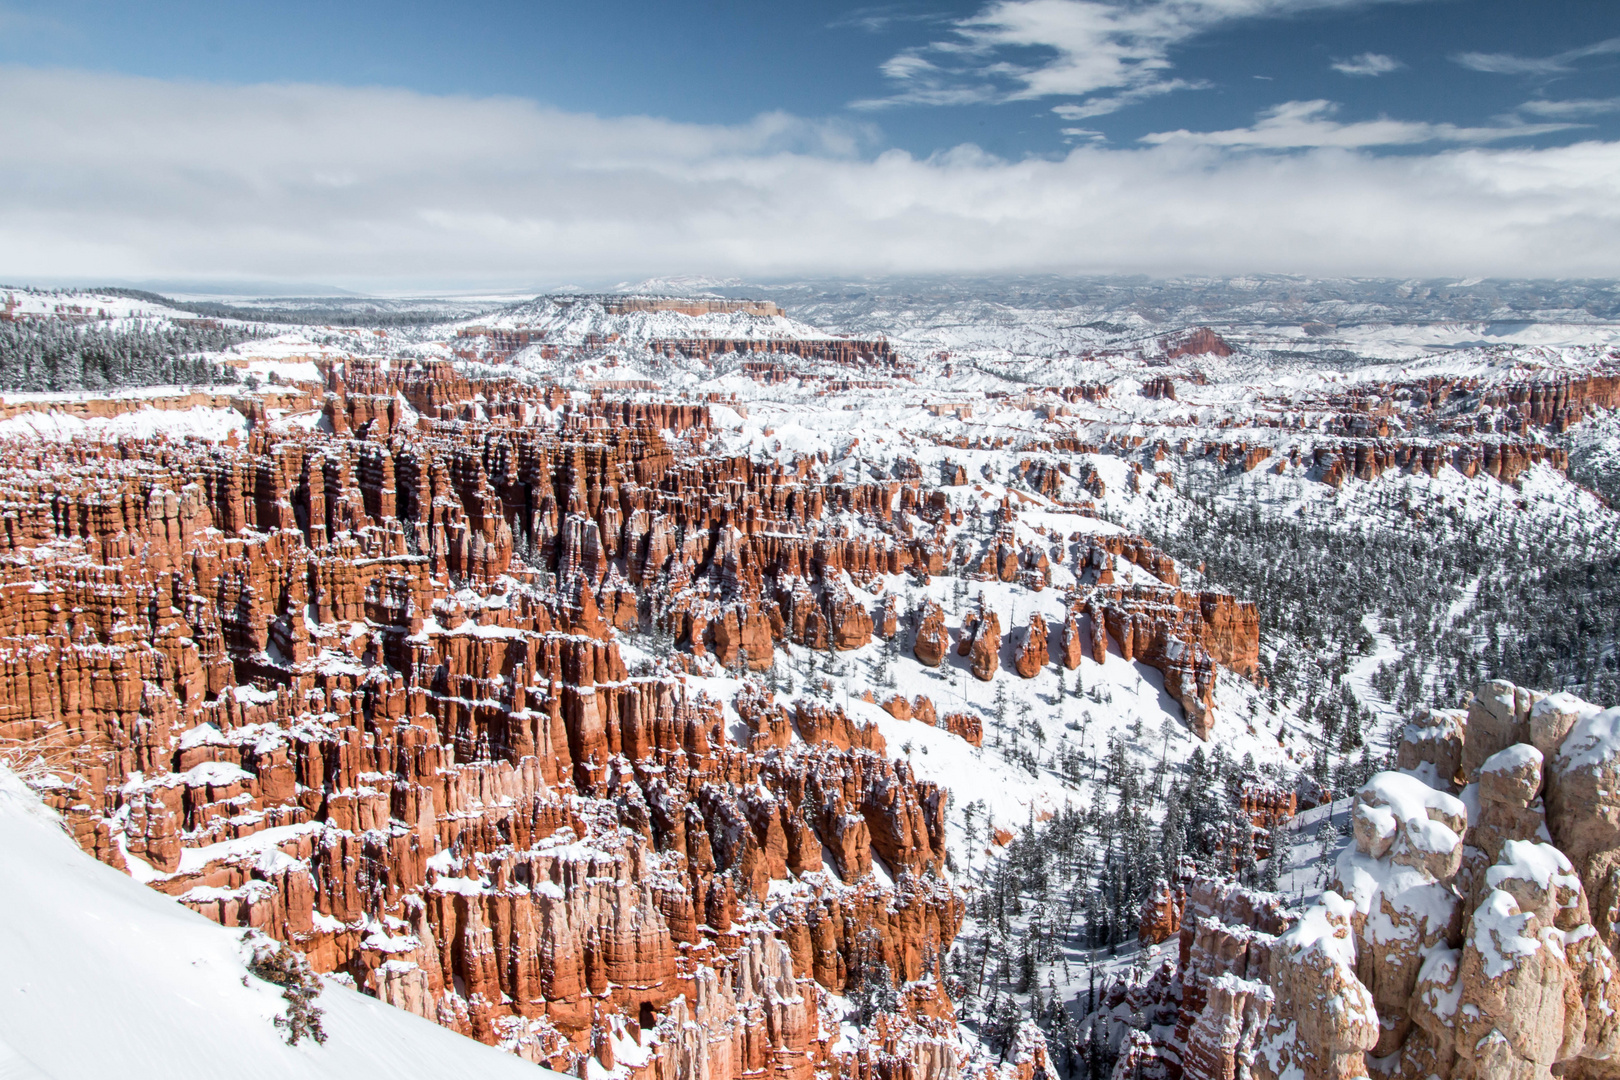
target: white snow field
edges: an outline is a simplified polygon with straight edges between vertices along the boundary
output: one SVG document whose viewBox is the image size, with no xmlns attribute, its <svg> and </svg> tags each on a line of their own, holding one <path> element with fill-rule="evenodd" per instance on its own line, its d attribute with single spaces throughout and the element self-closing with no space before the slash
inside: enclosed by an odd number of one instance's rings
<svg viewBox="0 0 1620 1080">
<path fill-rule="evenodd" d="M 52 813 L 9 771 L 0 767 L 0 862 L 4 901 L 0 906 L 0 1080 L 216 1080 L 313 1080 L 384 1076 L 398 1080 L 476 1075 L 487 1080 L 550 1080 L 561 1075 L 488 1047 L 327 980 L 319 999 L 328 1038 L 323 1046 L 307 1038 L 290 1047 L 272 1021 L 283 1011 L 281 988 L 247 974 L 239 931 L 223 928 L 81 852 Z"/>
<path fill-rule="evenodd" d="M 64 442 L 80 437 L 113 442 L 122 437 L 146 439 L 162 436 L 177 439 L 194 437 L 220 443 L 235 435 L 245 437 L 249 428 L 246 417 L 236 409 L 198 406 L 182 410 L 166 410 L 149 407 L 111 417 L 83 418 L 59 411 L 39 409 L 26 411 L 0 421 L 0 439 L 33 438 Z"/>
</svg>

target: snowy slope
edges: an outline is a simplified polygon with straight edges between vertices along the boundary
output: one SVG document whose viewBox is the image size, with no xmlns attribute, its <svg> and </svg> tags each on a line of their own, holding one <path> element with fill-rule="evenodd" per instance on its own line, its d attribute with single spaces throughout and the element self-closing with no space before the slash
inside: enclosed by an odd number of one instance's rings
<svg viewBox="0 0 1620 1080">
<path fill-rule="evenodd" d="M 163 304 L 158 298 L 151 299 L 90 290 L 46 290 L 27 288 L 0 287 L 0 308 L 6 308 L 17 317 L 43 317 L 74 318 L 87 321 L 128 320 L 189 320 L 197 317 L 190 312 Z"/>
<path fill-rule="evenodd" d="M 125 437 L 148 439 L 163 436 L 179 439 L 195 437 L 217 442 L 226 441 L 233 433 L 244 438 L 248 430 L 247 418 L 236 409 L 195 406 L 185 410 L 165 410 L 148 407 L 111 417 L 82 418 L 55 410 L 29 410 L 0 421 L 0 439 L 35 438 L 66 442 L 78 437 L 112 441 Z"/>
<path fill-rule="evenodd" d="M 0 927 L 0 1073 L 7 1080 L 210 1080 L 225 1073 L 239 1080 L 350 1080 L 365 1076 L 441 1078 L 472 1073 L 493 1080 L 559 1076 L 329 982 L 318 1000 L 329 1038 L 323 1046 L 306 1039 L 296 1048 L 286 1045 L 271 1021 L 282 1011 L 281 989 L 247 975 L 240 955 L 239 932 L 222 928 L 81 852 L 54 817 L 12 773 L 0 767 L 0 866 L 5 867 L 5 899 Z"/>
</svg>

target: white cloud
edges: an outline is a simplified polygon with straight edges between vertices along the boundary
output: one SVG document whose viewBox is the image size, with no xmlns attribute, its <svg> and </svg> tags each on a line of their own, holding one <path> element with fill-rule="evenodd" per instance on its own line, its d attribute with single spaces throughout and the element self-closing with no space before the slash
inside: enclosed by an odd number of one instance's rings
<svg viewBox="0 0 1620 1080">
<path fill-rule="evenodd" d="M 1516 111 L 1542 117 L 1558 119 L 1571 119 L 1620 112 L 1620 96 L 1604 99 L 1534 100 L 1519 105 Z"/>
<path fill-rule="evenodd" d="M 1079 120 L 1110 114 L 1124 107 L 1149 98 L 1178 90 L 1206 88 L 1209 84 L 1202 81 L 1191 81 L 1179 79 L 1170 79 L 1149 83 L 1112 95 L 1091 98 L 1079 104 L 1064 103 L 1053 107 L 1052 112 L 1067 120 Z"/>
<path fill-rule="evenodd" d="M 921 22 L 942 22 L 940 15 L 930 12 L 910 10 L 903 5 L 879 5 L 852 10 L 835 18 L 827 24 L 830 29 L 855 28 L 871 33 L 881 33 L 890 29 L 897 24 Z"/>
<path fill-rule="evenodd" d="M 1620 36 L 1569 50 L 1550 57 L 1533 58 L 1504 53 L 1465 52 L 1452 57 L 1457 63 L 1476 71 L 1497 74 L 1547 76 L 1573 71 L 1576 61 L 1590 57 L 1620 53 Z"/>
<path fill-rule="evenodd" d="M 1620 276 L 1620 143 L 1594 142 L 1553 149 L 1464 148 L 1381 156 L 1329 145 L 1278 155 L 1179 140 L 1119 150 L 1089 140 L 1059 157 L 1004 161 L 968 145 L 922 160 L 896 150 L 863 157 L 868 133 L 774 114 L 737 126 L 686 125 L 645 118 L 610 119 L 548 110 L 522 100 L 429 96 L 406 91 L 290 85 L 234 87 L 0 67 L 0 281 L 59 278 L 227 278 L 319 282 L 370 291 L 470 288 L 686 274 L 766 276 L 808 274 L 1077 272 Z M 1324 123 L 1308 111 L 1290 123 Z"/>
<path fill-rule="evenodd" d="M 1350 76 L 1365 77 L 1375 77 L 1401 70 L 1405 65 L 1396 58 L 1383 54 L 1367 52 L 1348 59 L 1334 61 L 1331 65 L 1333 69 Z"/>
<path fill-rule="evenodd" d="M 1341 123 L 1330 118 L 1339 106 L 1327 100 L 1291 101 L 1264 111 L 1251 127 L 1210 132 L 1177 131 L 1148 134 L 1141 141 L 1152 144 L 1174 143 L 1252 149 L 1290 149 L 1324 147 L 1354 148 L 1408 146 L 1434 142 L 1482 144 L 1566 130 L 1573 125 L 1565 123 L 1526 124 L 1521 122 L 1504 122 L 1496 126 L 1462 127 L 1453 124 L 1404 121 L 1386 119 Z"/>
<path fill-rule="evenodd" d="M 873 109 L 898 104 L 952 104 L 1030 99 L 1054 96 L 1088 97 L 1086 116 L 1102 115 L 1156 94 L 1207 85 L 1168 78 L 1171 49 L 1221 25 L 1242 19 L 1283 17 L 1314 9 L 1361 6 L 1377 0 L 1008 0 L 994 0 L 975 15 L 954 22 L 950 36 L 900 52 L 881 69 L 899 85 L 893 95 L 855 103 Z"/>
</svg>

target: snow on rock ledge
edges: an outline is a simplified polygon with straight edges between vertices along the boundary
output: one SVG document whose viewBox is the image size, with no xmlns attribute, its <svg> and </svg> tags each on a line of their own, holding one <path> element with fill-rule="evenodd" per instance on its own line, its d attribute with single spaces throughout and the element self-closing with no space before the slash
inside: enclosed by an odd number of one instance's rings
<svg viewBox="0 0 1620 1080">
<path fill-rule="evenodd" d="M 1271 988 L 1278 1003 L 1256 1051 L 1253 1074 L 1259 1080 L 1280 1080 L 1302 1077 L 1307 1080 L 1366 1075 L 1361 1066 L 1364 1051 L 1372 1049 L 1379 1040 L 1379 1021 L 1371 992 L 1355 977 L 1356 950 L 1352 926 L 1355 904 L 1330 891 L 1293 928 L 1279 938 L 1272 955 Z"/>
<path fill-rule="evenodd" d="M 1375 1075 L 1413 1080 L 1434 1076 L 1465 1080 L 1610 1076 L 1620 1049 L 1620 968 L 1613 955 L 1620 876 L 1620 709 L 1605 711 L 1565 694 L 1544 695 L 1499 681 L 1483 685 L 1470 704 L 1465 724 L 1456 712 L 1433 710 L 1416 716 L 1403 734 L 1400 761 L 1415 774 L 1379 773 L 1358 793 L 1352 814 L 1356 843 L 1340 856 L 1334 889 L 1277 943 L 1272 955 L 1271 988 L 1278 1004 L 1256 1055 L 1255 1076 L 1309 1080 Z M 1457 798 L 1423 781 L 1449 784 L 1462 776 L 1473 780 Z"/>
<path fill-rule="evenodd" d="M 1543 722 L 1552 727 L 1569 717 L 1571 726 L 1548 763 L 1546 790 L 1547 826 L 1552 840 L 1578 870 L 1607 946 L 1617 948 L 1616 922 L 1620 920 L 1620 708 L 1603 710 L 1563 694 L 1543 700 Z"/>
<path fill-rule="evenodd" d="M 1467 822 L 1466 810 L 1461 800 L 1431 787 L 1415 777 L 1395 772 L 1382 772 L 1374 775 L 1358 793 L 1352 814 L 1357 852 L 1375 860 L 1387 857 L 1391 863 L 1417 868 L 1431 879 L 1445 879 L 1455 873 L 1461 856 L 1461 834 Z"/>
<path fill-rule="evenodd" d="M 1487 875 L 1489 891 L 1472 916 L 1457 975 L 1456 1052 L 1460 1075 L 1516 1077 L 1549 1076 L 1552 1066 L 1579 1058 L 1608 1060 L 1620 1046 L 1620 992 L 1614 958 L 1589 923 L 1585 897 L 1570 861 L 1552 845 L 1509 840 Z"/>
</svg>

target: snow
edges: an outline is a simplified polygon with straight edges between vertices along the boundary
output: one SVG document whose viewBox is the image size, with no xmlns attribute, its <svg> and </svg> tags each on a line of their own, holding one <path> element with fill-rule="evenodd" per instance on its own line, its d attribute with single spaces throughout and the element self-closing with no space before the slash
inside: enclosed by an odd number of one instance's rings
<svg viewBox="0 0 1620 1080">
<path fill-rule="evenodd" d="M 246 836 L 199 847 L 183 847 L 181 853 L 179 875 L 200 873 L 215 861 L 232 861 L 246 857 L 269 858 L 273 861 L 279 845 L 306 834 L 320 832 L 324 827 L 320 822 L 304 822 L 268 828 Z"/>
<path fill-rule="evenodd" d="M 188 786 L 224 786 L 234 783 L 248 783 L 255 779 L 254 774 L 235 764 L 224 762 L 204 762 L 193 767 L 183 774 L 183 782 Z"/>
<path fill-rule="evenodd" d="M 1436 476 L 1396 472 L 1331 488 L 1310 473 L 1313 448 L 1347 441 L 1329 422 L 1341 409 L 1329 399 L 1389 383 L 1432 376 L 1476 375 L 1484 387 L 1592 367 L 1620 337 L 1614 327 L 1563 321 L 1506 326 L 1481 320 L 1430 320 L 1421 325 L 1344 319 L 1325 338 L 1255 309 L 1220 331 L 1240 352 L 1164 362 L 1159 311 L 1039 309 L 1023 303 L 893 304 L 852 319 L 798 307 L 790 317 L 724 312 L 695 316 L 668 311 L 613 314 L 600 297 L 544 297 L 467 319 L 461 326 L 533 330 L 533 343 L 505 364 L 462 365 L 469 374 L 496 373 L 573 388 L 576 403 L 599 384 L 611 395 L 707 403 L 711 431 L 676 447 L 788 465 L 822 454 L 821 479 L 893 481 L 902 462 L 915 462 L 932 488 L 946 465 L 965 469 L 969 483 L 940 489 L 948 506 L 976 522 L 1007 499 L 1017 508 L 1016 539 L 1048 549 L 1070 536 L 1172 530 L 1203 508 L 1189 495 L 1202 488 L 1219 507 L 1253 508 L 1263 520 L 1302 520 L 1351 531 L 1390 527 L 1391 506 L 1413 507 L 1489 538 L 1507 520 L 1522 530 L 1615 529 L 1620 516 L 1549 465 L 1532 468 L 1512 487 L 1443 465 Z M 815 662 L 834 702 L 884 736 L 889 754 L 952 792 L 947 827 L 956 883 L 973 889 L 995 856 L 989 828 L 1019 829 L 1034 817 L 1102 799 L 1095 778 L 1113 742 L 1144 780 L 1163 767 L 1170 783 L 1199 747 L 1156 669 L 1124 660 L 1113 641 L 1103 666 L 1085 656 L 1076 674 L 1048 665 L 1032 680 L 1013 674 L 1011 645 L 1033 612 L 1060 618 L 1074 570 L 1054 560 L 1051 587 L 1039 593 L 997 581 L 972 582 L 960 603 L 946 574 L 922 586 L 901 575 L 847 588 L 869 609 L 896 592 L 913 608 L 926 598 L 944 606 L 953 639 L 979 594 L 1002 621 L 1004 644 L 997 676 L 981 684 L 953 649 L 937 672 L 905 658 L 885 664 L 880 642 Z M 1302 899 L 1325 886 L 1336 865 L 1349 898 L 1322 897 L 1369 913 L 1373 938 L 1399 932 L 1377 898 L 1419 923 L 1436 918 L 1444 901 L 1420 868 L 1341 848 L 1338 826 L 1354 813 L 1369 837 L 1422 856 L 1454 852 L 1479 799 L 1476 787 L 1456 799 L 1409 777 L 1376 776 L 1368 798 L 1307 811 L 1294 825 L 1281 887 Z M 874 373 L 812 360 L 791 362 L 796 377 L 765 387 L 744 375 L 735 356 L 666 357 L 649 346 L 668 339 L 828 340 L 835 329 L 894 342 L 912 370 L 877 390 L 832 391 L 824 378 L 864 378 Z M 1222 671 L 1216 685 L 1213 744 L 1280 777 L 1309 765 L 1321 730 L 1297 718 L 1298 701 L 1271 702 L 1257 685 Z M 305 326 L 230 349 L 229 359 L 266 381 L 318 383 L 318 362 L 351 356 L 448 358 L 462 342 Z M 879 705 L 892 694 L 930 697 L 939 715 L 970 711 L 985 723 L 982 750 L 941 728 L 894 719 Z M 1245 443 L 1273 451 L 1264 466 L 1242 474 L 1172 447 L 1163 463 L 1151 461 L 1152 440 Z M 1353 663 L 1346 680 L 1388 729 L 1397 711 L 1373 691 L 1370 676 L 1404 648 L 1369 615 L 1373 651 Z M 1564 746 L 1569 753 L 1612 759 L 1617 733 L 1586 716 Z M 1015 470 L 1023 458 L 1066 468 L 1058 502 L 1033 492 Z M 486 886 L 443 854 L 432 861 L 441 892 L 476 891 Z M 781 648 L 776 674 L 791 673 L 795 689 L 778 695 L 786 704 L 806 695 L 804 649 Z M 273 430 L 320 431 L 329 426 L 320 411 L 270 411 Z M 272 830 L 209 854 L 275 859 L 278 838 Z M 1600 419 L 1574 429 L 1598 453 L 1620 447 L 1620 426 Z M 1038 388 L 1089 382 L 1109 389 L 1101 402 L 1064 402 Z M 719 676 L 688 678 L 689 687 L 729 703 L 739 684 Z M 1178 400 L 1141 397 L 1143 382 L 1167 374 L 1176 378 Z M 1459 621 L 1475 601 L 1478 578 L 1451 601 L 1448 620 Z M 985 533 L 974 524 L 944 528 L 946 538 L 983 546 Z M 495 638 L 513 633 L 474 618 L 453 632 Z M 1117 581 L 1153 586 L 1152 576 L 1120 559 Z M 1394 527 L 1415 530 L 1441 519 L 1401 511 Z M 1072 752 L 1079 771 L 1065 776 L 1051 762 L 1056 748 Z M 871 525 L 850 514 L 829 523 L 867 536 Z M 359 670 L 337 653 L 321 654 L 329 670 Z M 1043 764 L 1027 767 L 1011 752 L 1038 748 Z M 969 418 L 929 411 L 953 402 L 971 407 Z M 1094 498 L 1078 479 L 1092 472 L 1107 492 Z M 647 654 L 626 640 L 623 657 L 634 668 Z M 234 691 L 244 704 L 273 698 L 244 687 Z M 525 422 L 554 423 L 558 414 L 536 409 Z M 191 745 L 212 745 L 218 733 L 190 733 Z M 1186 586 L 1199 587 L 1199 572 L 1181 567 Z M 1115 437 L 1150 440 L 1125 450 Z M 741 721 L 725 706 L 733 734 Z"/>
<path fill-rule="evenodd" d="M 346 1080 L 368 1075 L 439 1080 L 447 1076 L 476 1074 L 496 1080 L 559 1076 L 355 992 L 328 978 L 317 1003 L 325 1012 L 326 1043 L 289 1047 L 271 1021 L 284 1009 L 280 988 L 247 975 L 238 930 L 225 929 L 81 852 L 51 813 L 8 771 L 0 768 L 0 865 L 7 866 L 6 915 L 0 926 L 0 1074 L 10 1080 L 215 1080 L 223 1071 L 240 1080 Z"/>
<path fill-rule="evenodd" d="M 1551 893 L 1555 888 L 1565 890 L 1572 895 L 1580 889 L 1580 881 L 1567 857 L 1552 844 L 1510 840 L 1505 843 L 1497 863 L 1487 870 L 1486 881 L 1491 888 L 1501 888 L 1506 881 L 1517 879 L 1532 882 L 1542 890 Z"/>
<path fill-rule="evenodd" d="M 319 385 L 323 380 L 318 367 L 313 360 L 254 359 L 247 362 L 242 370 L 244 379 L 247 375 L 256 375 L 263 381 L 268 381 L 273 374 L 281 383 L 311 383 Z M 255 343 L 261 346 L 265 343 Z"/>
<path fill-rule="evenodd" d="M 1414 778 L 1398 772 L 1386 771 L 1374 775 L 1362 790 L 1373 794 L 1385 804 L 1395 807 L 1403 820 L 1429 816 L 1431 811 L 1447 817 L 1460 818 L 1465 814 L 1465 809 L 1455 797 L 1429 787 Z"/>
<path fill-rule="evenodd" d="M 1620 707 L 1590 712 L 1578 719 L 1559 747 L 1557 757 L 1559 770 L 1563 772 L 1611 767 L 1616 756 L 1620 756 Z"/>
<path fill-rule="evenodd" d="M 1480 773 L 1512 773 L 1521 771 L 1533 766 L 1538 777 L 1544 760 L 1543 754 L 1531 744 L 1517 743 L 1486 759 L 1480 768 Z"/>
<path fill-rule="evenodd" d="M 1276 948 L 1297 954 L 1309 951 L 1319 951 L 1332 962 L 1354 971 L 1355 957 L 1353 935 L 1340 933 L 1349 924 L 1355 908 L 1349 900 L 1332 892 L 1326 892 L 1316 904 L 1307 909 L 1296 923 L 1279 938 Z"/>
<path fill-rule="evenodd" d="M 1418 985 L 1428 1011 L 1441 1020 L 1450 1021 L 1455 1017 L 1461 994 L 1461 983 L 1457 977 L 1461 966 L 1461 950 L 1449 948 L 1442 943 L 1430 948 L 1419 970 Z"/>
<path fill-rule="evenodd" d="M 93 291 L 20 289 L 0 288 L 0 306 L 13 302 L 15 316 L 83 316 L 94 322 L 126 323 L 137 319 L 160 323 L 176 319 L 188 320 L 198 318 L 192 313 L 153 301 Z"/>
<path fill-rule="evenodd" d="M 35 438 L 64 442 L 80 437 L 105 441 L 127 438 L 150 439 L 164 437 L 174 439 L 198 438 L 213 442 L 223 442 L 233 436 L 245 437 L 248 426 L 246 416 L 234 409 L 198 405 L 182 410 L 157 409 L 150 406 L 110 417 L 83 418 L 59 411 L 29 410 L 0 421 L 0 439 Z"/>
<path fill-rule="evenodd" d="M 1540 947 L 1540 942 L 1527 932 L 1532 917 L 1520 911 L 1516 900 L 1504 890 L 1493 889 L 1474 912 L 1470 940 L 1481 957 L 1485 974 L 1492 979 L 1500 978 L 1519 965 L 1523 958 L 1533 955 Z"/>
</svg>

